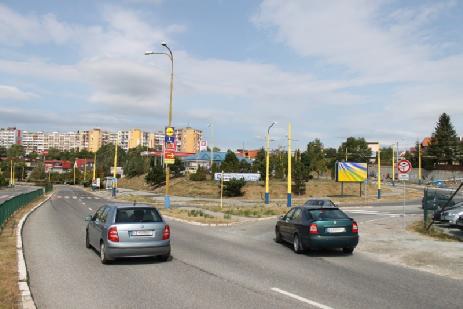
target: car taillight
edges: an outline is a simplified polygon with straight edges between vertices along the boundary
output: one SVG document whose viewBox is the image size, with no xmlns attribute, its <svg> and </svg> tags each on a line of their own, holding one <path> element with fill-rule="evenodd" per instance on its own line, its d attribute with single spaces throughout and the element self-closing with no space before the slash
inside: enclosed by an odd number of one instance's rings
<svg viewBox="0 0 463 309">
<path fill-rule="evenodd" d="M 318 228 L 317 224 L 313 223 L 311 225 L 310 223 L 309 230 L 309 234 L 318 234 Z"/>
<path fill-rule="evenodd" d="M 352 225 L 352 233 L 358 233 L 358 226 L 356 222 L 354 221 Z"/>
<path fill-rule="evenodd" d="M 162 239 L 164 240 L 168 240 L 170 237 L 170 229 L 169 225 L 166 224 L 164 227 Z"/>
<path fill-rule="evenodd" d="M 117 228 L 116 226 L 113 226 L 109 228 L 108 233 L 108 240 L 109 240 L 113 242 L 119 242 L 119 238 Z"/>
</svg>

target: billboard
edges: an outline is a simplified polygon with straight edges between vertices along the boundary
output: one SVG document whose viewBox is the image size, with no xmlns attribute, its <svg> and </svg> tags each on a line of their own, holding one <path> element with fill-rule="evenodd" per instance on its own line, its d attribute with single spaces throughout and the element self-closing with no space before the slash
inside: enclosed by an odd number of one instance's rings
<svg viewBox="0 0 463 309">
<path fill-rule="evenodd" d="M 336 174 L 335 172 L 337 182 L 363 182 L 367 179 L 368 175 L 367 170 L 367 163 L 343 162 L 336 162 Z"/>
<path fill-rule="evenodd" d="M 230 180 L 231 179 L 243 179 L 246 181 L 253 181 L 255 182 L 260 180 L 260 173 L 223 173 L 223 179 L 225 182 Z M 222 173 L 215 173 L 214 176 L 214 180 L 219 181 L 217 180 L 221 180 L 222 174 Z"/>
</svg>

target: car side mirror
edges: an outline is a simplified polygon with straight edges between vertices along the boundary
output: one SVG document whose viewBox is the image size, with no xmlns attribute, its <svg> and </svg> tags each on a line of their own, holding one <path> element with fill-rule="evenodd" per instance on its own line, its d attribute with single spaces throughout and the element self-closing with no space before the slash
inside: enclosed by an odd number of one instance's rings
<svg viewBox="0 0 463 309">
<path fill-rule="evenodd" d="M 92 215 L 87 215 L 84 220 L 87 222 L 91 221 L 92 219 Z"/>
</svg>

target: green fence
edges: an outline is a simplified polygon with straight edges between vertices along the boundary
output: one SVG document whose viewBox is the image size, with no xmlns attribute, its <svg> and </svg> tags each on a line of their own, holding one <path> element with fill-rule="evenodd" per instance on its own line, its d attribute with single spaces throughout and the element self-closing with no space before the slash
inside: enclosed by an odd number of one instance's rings
<svg viewBox="0 0 463 309">
<path fill-rule="evenodd" d="M 0 229 L 2 229 L 4 224 L 11 215 L 17 210 L 23 207 L 35 199 L 43 195 L 44 193 L 44 189 L 39 189 L 34 191 L 22 194 L 5 201 L 0 204 Z"/>
</svg>

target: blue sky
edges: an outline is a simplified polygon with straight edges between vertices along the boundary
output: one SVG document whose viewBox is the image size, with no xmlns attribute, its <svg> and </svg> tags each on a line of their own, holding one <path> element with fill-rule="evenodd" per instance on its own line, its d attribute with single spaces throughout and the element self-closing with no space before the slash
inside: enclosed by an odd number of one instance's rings
<svg viewBox="0 0 463 309">
<path fill-rule="evenodd" d="M 145 50 L 163 51 L 160 42 L 167 41 L 175 56 L 174 108 L 173 121 L 176 127 L 189 125 L 202 129 L 209 135 L 208 124 L 213 123 L 215 143 L 223 147 L 261 147 L 266 128 L 273 120 L 279 123 L 272 129 L 273 147 L 284 146 L 287 124 L 292 121 L 296 147 L 303 147 L 312 139 L 319 138 L 328 146 L 338 146 L 347 136 L 358 136 L 387 145 L 396 142 L 410 146 L 419 138 L 430 134 L 440 113 L 449 113 L 459 134 L 463 136 L 463 3 L 458 1 L 397 1 L 391 0 L 365 1 L 283 1 L 273 0 L 251 1 L 182 1 L 148 0 L 94 1 L 44 1 L 1 1 L 0 6 L 0 127 L 13 126 L 27 130 L 66 131 L 99 127 L 111 130 L 138 128 L 151 131 L 162 128 L 166 124 L 168 103 L 169 59 L 162 56 L 143 56 Z"/>
</svg>

